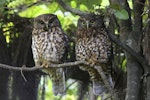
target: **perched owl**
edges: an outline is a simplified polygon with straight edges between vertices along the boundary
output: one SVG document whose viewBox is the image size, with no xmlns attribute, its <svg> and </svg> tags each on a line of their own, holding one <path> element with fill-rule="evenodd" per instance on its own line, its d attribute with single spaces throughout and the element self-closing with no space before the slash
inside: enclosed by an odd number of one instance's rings
<svg viewBox="0 0 150 100">
<path fill-rule="evenodd" d="M 56 15 L 50 14 L 45 14 L 39 16 L 34 19 L 34 27 L 32 33 L 32 46 L 33 56 L 35 63 L 36 66 L 41 66 L 45 68 L 41 71 L 43 71 L 50 75 L 52 82 L 53 91 L 54 95 L 63 94 L 64 94 L 65 90 L 65 81 L 64 70 L 61 68 L 49 68 L 47 67 L 51 65 L 49 64 L 59 64 L 64 62 L 64 60 L 68 44 L 68 40 L 67 36 L 64 32 L 61 27 L 61 25 Z"/>
<path fill-rule="evenodd" d="M 111 64 L 112 46 L 112 45 L 108 36 L 108 34 L 103 21 L 103 17 L 99 15 L 90 14 L 86 16 L 81 16 L 78 21 L 78 29 L 76 35 L 76 44 L 75 48 L 76 56 L 76 60 L 83 61 L 84 61 L 91 65 L 97 65 L 101 66 L 107 76 L 111 75 L 110 74 Z M 100 75 L 97 70 L 93 67 L 83 65 L 79 67 L 84 71 L 88 71 L 89 74 L 92 82 L 93 84 L 93 93 L 96 95 L 100 95 L 105 92 L 109 92 L 108 91 Z"/>
</svg>

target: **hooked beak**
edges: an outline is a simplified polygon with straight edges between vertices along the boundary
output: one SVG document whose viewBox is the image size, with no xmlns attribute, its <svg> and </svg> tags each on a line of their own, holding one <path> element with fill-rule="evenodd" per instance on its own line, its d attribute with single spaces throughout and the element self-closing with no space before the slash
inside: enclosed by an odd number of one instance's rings
<svg viewBox="0 0 150 100">
<path fill-rule="evenodd" d="M 47 31 L 49 30 L 49 25 L 47 23 L 44 27 L 44 30 Z"/>
<path fill-rule="evenodd" d="M 86 27 L 88 30 L 89 26 L 89 21 L 86 21 Z"/>
</svg>

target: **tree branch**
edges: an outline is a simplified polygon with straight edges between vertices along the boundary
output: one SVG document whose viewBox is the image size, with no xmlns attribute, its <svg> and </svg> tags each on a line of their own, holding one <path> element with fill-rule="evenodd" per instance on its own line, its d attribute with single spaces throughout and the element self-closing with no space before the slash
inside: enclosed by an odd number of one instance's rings
<svg viewBox="0 0 150 100">
<path fill-rule="evenodd" d="M 40 69 L 42 69 L 42 67 L 23 67 L 25 66 L 21 67 L 16 67 L 4 64 L 0 64 L 0 68 L 7 69 L 15 71 L 34 71 Z"/>
<path fill-rule="evenodd" d="M 126 45 L 120 41 L 118 37 L 113 34 L 109 32 L 108 32 L 110 37 L 112 41 L 126 51 L 130 54 L 142 65 L 145 72 L 150 71 L 148 70 L 147 69 L 148 65 L 150 67 L 148 64 L 148 63 L 145 58 L 141 56 L 137 53 L 131 48 L 127 45 Z"/>
<path fill-rule="evenodd" d="M 34 71 L 40 69 L 44 68 L 40 66 L 28 67 L 23 66 L 21 67 L 16 67 L 4 64 L 0 64 L 0 68 L 8 69 L 16 71 Z M 74 66 L 86 63 L 83 61 L 77 61 L 75 62 L 71 62 L 60 64 L 51 64 L 50 67 L 55 67 L 60 68 L 65 67 Z"/>
<path fill-rule="evenodd" d="M 72 13 L 79 15 L 86 15 L 90 13 L 87 12 L 83 12 L 79 10 L 75 9 L 72 8 L 65 3 L 64 4 L 63 0 L 56 0 L 64 9 L 71 12 Z"/>
</svg>

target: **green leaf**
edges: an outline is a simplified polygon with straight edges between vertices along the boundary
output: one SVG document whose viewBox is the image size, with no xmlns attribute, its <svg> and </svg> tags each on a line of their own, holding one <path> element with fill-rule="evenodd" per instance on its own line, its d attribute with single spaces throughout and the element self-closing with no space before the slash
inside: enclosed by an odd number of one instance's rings
<svg viewBox="0 0 150 100">
<path fill-rule="evenodd" d="M 91 0 L 93 1 L 89 0 L 73 0 L 74 2 L 75 5 L 76 3 L 76 7 L 75 8 L 77 8 L 81 10 L 82 11 L 87 11 L 88 8 L 88 11 L 93 9 L 94 4 L 95 5 L 99 6 L 97 5 L 101 5 L 102 0 Z M 74 9 L 74 7 L 72 4 L 72 0 L 65 0 L 65 3 L 69 3 Z"/>
<path fill-rule="evenodd" d="M 82 11 L 88 11 L 87 5 L 86 7 L 83 3 L 82 5 L 81 3 L 80 8 Z"/>
<path fill-rule="evenodd" d="M 123 9 L 119 10 L 116 10 L 116 12 L 114 14 L 117 18 L 125 20 L 129 19 L 129 16 L 127 11 Z"/>
<path fill-rule="evenodd" d="M 101 4 L 101 8 L 105 8 L 106 6 L 110 5 L 109 0 L 102 0 Z"/>
<path fill-rule="evenodd" d="M 76 8 L 77 6 L 76 1 L 71 1 L 71 6 L 72 8 Z"/>
</svg>

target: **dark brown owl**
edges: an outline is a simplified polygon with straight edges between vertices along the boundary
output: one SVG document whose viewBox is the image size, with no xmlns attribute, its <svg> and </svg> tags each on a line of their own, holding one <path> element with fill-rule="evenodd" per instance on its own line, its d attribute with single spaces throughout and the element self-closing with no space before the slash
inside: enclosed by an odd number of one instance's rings
<svg viewBox="0 0 150 100">
<path fill-rule="evenodd" d="M 62 68 L 49 68 L 47 67 L 51 65 L 49 64 L 56 64 L 63 63 L 65 55 L 67 48 L 67 44 L 68 40 L 67 36 L 64 32 L 61 27 L 61 25 L 56 15 L 50 14 L 45 14 L 39 16 L 34 19 L 34 28 L 32 32 L 32 46 L 33 56 L 35 63 L 36 66 L 41 66 L 46 67 L 41 71 L 43 71 L 49 74 L 52 81 L 53 92 L 55 95 L 62 94 L 65 92 L 65 79 L 64 72 Z"/>
<path fill-rule="evenodd" d="M 78 30 L 76 34 L 76 44 L 75 48 L 76 52 L 76 60 L 85 61 L 89 64 L 94 65 L 98 65 L 102 67 L 102 68 L 105 72 L 105 73 L 107 77 L 110 73 L 111 60 L 110 62 L 112 51 L 112 45 L 108 36 L 108 34 L 103 21 L 103 16 L 91 14 L 86 16 L 81 16 L 78 21 Z M 93 67 L 85 66 L 80 66 L 81 69 L 87 71 L 88 71 L 89 74 L 92 82 L 93 84 L 93 93 L 96 95 L 101 95 L 102 93 L 107 91 L 107 90 L 101 77 L 97 70 Z"/>
</svg>

